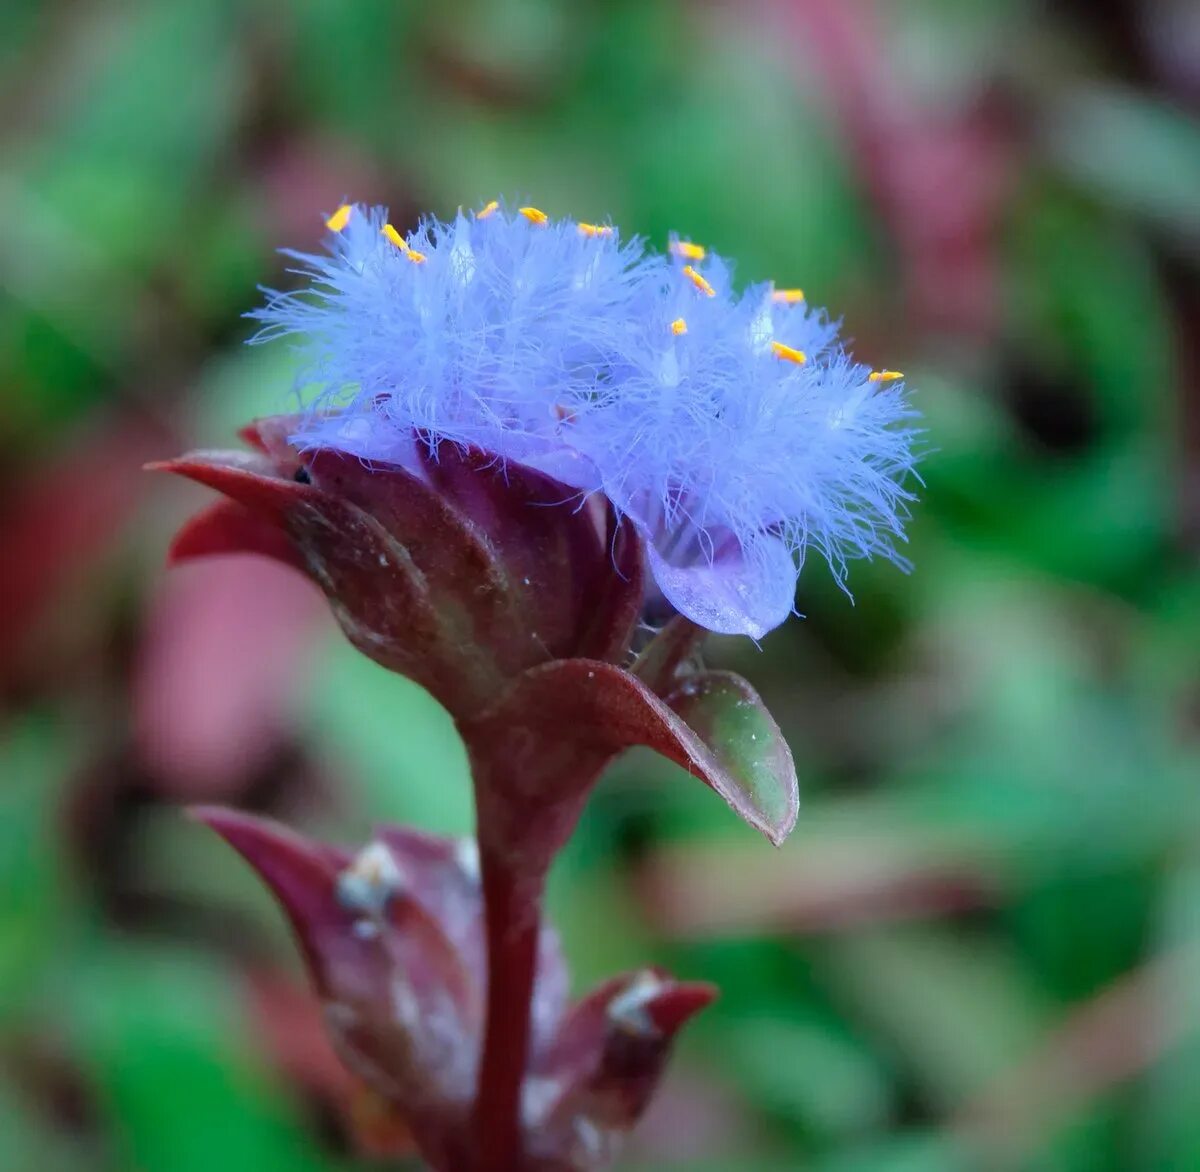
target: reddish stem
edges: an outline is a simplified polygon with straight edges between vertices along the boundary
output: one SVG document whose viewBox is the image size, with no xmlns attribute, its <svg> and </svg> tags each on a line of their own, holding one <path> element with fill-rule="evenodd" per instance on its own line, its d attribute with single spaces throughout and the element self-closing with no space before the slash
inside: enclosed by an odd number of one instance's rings
<svg viewBox="0 0 1200 1172">
<path fill-rule="evenodd" d="M 520 1099 L 528 1057 L 532 999 L 536 976 L 541 908 L 542 883 L 517 875 L 499 853 L 481 848 L 481 872 L 486 914 L 488 980 L 485 1036 L 475 1108 L 475 1141 L 478 1172 L 516 1172 L 521 1161 Z"/>
</svg>

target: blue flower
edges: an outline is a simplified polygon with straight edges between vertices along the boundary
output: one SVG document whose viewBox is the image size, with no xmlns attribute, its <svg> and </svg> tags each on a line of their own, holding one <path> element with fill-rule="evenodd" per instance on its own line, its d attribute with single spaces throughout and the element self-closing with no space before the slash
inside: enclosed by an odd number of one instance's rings
<svg viewBox="0 0 1200 1172">
<path fill-rule="evenodd" d="M 407 238 L 387 223 L 384 210 L 345 205 L 329 218 L 328 255 L 290 253 L 310 282 L 301 292 L 269 293 L 266 306 L 250 315 L 264 324 L 255 341 L 295 334 L 306 358 L 301 380 L 311 402 L 293 440 L 418 469 L 416 444 L 436 438 L 471 445 L 541 470 L 582 494 L 602 491 L 644 537 L 656 586 L 679 611 L 711 630 L 760 637 L 791 614 L 800 562 L 810 546 L 822 554 L 842 583 L 848 558 L 879 554 L 899 562 L 915 435 L 902 377 L 855 363 L 838 341 L 836 324 L 808 306 L 800 292 L 758 284 L 736 294 L 727 263 L 691 242 L 672 240 L 668 259 L 648 252 L 639 239 L 623 242 L 613 226 L 551 221 L 534 207 L 512 210 L 495 203 L 447 223 L 427 219 Z"/>
</svg>

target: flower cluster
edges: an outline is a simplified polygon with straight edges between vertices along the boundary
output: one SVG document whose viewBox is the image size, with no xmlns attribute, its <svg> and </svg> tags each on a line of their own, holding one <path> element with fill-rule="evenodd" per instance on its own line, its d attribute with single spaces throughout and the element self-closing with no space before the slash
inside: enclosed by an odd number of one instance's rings
<svg viewBox="0 0 1200 1172">
<path fill-rule="evenodd" d="M 297 335 L 306 357 L 302 378 L 310 402 L 292 440 L 302 448 L 325 447 L 418 470 L 418 444 L 450 440 L 533 468 L 568 486 L 564 505 L 599 491 L 643 534 L 656 586 L 676 609 L 709 630 L 759 637 L 792 611 L 799 565 L 810 545 L 824 555 L 840 583 L 847 558 L 881 554 L 894 560 L 910 493 L 904 482 L 914 463 L 912 417 L 899 372 L 873 371 L 850 358 L 826 314 L 809 308 L 801 292 L 760 284 L 735 293 L 728 264 L 694 243 L 673 239 L 667 258 L 648 252 L 639 239 L 623 242 L 613 226 L 553 221 L 535 208 L 509 209 L 495 202 L 447 223 L 428 218 L 407 238 L 387 222 L 385 210 L 343 205 L 328 221 L 328 255 L 293 254 L 310 284 L 297 292 L 270 293 L 266 305 L 252 314 L 264 326 L 255 340 Z"/>
</svg>

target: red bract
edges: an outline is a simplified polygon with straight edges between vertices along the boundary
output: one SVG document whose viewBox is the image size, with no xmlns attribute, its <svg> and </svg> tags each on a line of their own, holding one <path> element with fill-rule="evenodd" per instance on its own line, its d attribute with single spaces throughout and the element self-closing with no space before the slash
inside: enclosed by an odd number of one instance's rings
<svg viewBox="0 0 1200 1172">
<path fill-rule="evenodd" d="M 198 452 L 157 466 L 216 488 L 231 500 L 202 514 L 181 532 L 172 550 L 174 559 L 231 551 L 259 552 L 305 570 L 326 593 L 347 636 L 368 657 L 425 685 L 457 719 L 479 711 L 499 695 L 508 680 L 530 666 L 574 655 L 610 659 L 622 657 L 639 615 L 642 588 L 640 548 L 635 537 L 607 511 L 576 501 L 571 491 L 539 474 L 448 443 L 419 447 L 424 462 L 418 474 L 396 466 L 369 467 L 357 458 L 325 449 L 301 455 L 285 443 L 291 420 L 271 418 L 245 431 L 258 452 Z"/>
<path fill-rule="evenodd" d="M 790 830 L 798 812 L 793 760 L 773 720 L 744 679 L 700 668 L 696 651 L 704 632 L 682 617 L 672 620 L 634 659 L 630 647 L 643 605 L 642 543 L 602 497 L 580 495 L 538 473 L 447 442 L 416 442 L 413 467 L 372 465 L 328 449 L 300 453 L 286 441 L 293 421 L 277 417 L 245 431 L 254 452 L 198 452 L 158 466 L 217 488 L 228 498 L 186 524 L 172 547 L 173 560 L 231 552 L 263 553 L 305 572 L 322 588 L 350 641 L 376 661 L 423 684 L 449 710 L 466 744 L 474 780 L 479 832 L 470 867 L 446 842 L 391 829 L 356 859 L 225 812 L 204 816 L 257 867 L 291 915 L 344 1059 L 405 1117 L 425 1159 L 448 1172 L 562 1172 L 600 1168 L 648 1102 L 675 1032 L 713 993 L 650 973 L 618 981 L 564 1017 L 565 973 L 539 915 L 545 877 L 604 767 L 628 746 L 649 746 L 709 784 L 747 822 L 778 844 Z"/>
<path fill-rule="evenodd" d="M 526 468 L 448 443 L 416 446 L 422 457 L 421 475 L 397 466 L 367 466 L 357 458 L 326 450 L 300 454 L 285 441 L 293 421 L 272 417 L 243 432 L 257 451 L 202 451 L 156 465 L 218 489 L 228 497 L 196 517 L 178 534 L 170 552 L 174 561 L 221 553 L 257 552 L 306 572 L 325 592 L 346 635 L 364 654 L 426 686 L 453 715 L 475 757 L 493 761 L 535 744 L 540 761 L 526 764 L 494 812 L 496 823 L 518 821 L 522 849 L 535 849 L 524 823 L 532 812 L 546 828 L 542 855 L 558 847 L 591 783 L 611 758 L 628 746 L 647 745 L 697 775 L 725 798 L 738 814 L 778 844 L 792 830 L 798 807 L 794 764 L 775 724 L 748 683 L 727 673 L 702 672 L 691 660 L 704 632 L 677 618 L 624 670 L 643 602 L 642 549 L 637 537 L 599 497 L 580 501 L 572 490 Z M 576 760 L 570 784 L 544 758 L 565 751 Z M 544 785 L 529 775 L 529 765 L 548 776 Z"/>
<path fill-rule="evenodd" d="M 395 828 L 382 829 L 373 842 L 354 856 L 303 838 L 269 821 L 208 807 L 196 815 L 223 836 L 255 868 L 282 904 L 302 949 L 334 1043 L 349 1068 L 408 1124 L 425 1159 L 436 1169 L 455 1170 L 473 1166 L 469 1118 L 480 1056 L 487 975 L 484 954 L 483 900 L 473 840 L 450 840 Z M 522 1172 L 565 1172 L 598 1168 L 609 1161 L 650 1100 L 678 1029 L 716 995 L 711 986 L 676 982 L 661 972 L 648 970 L 613 979 L 572 1008 L 567 1008 L 565 968 L 553 932 L 543 927 L 540 936 L 530 1061 L 521 1085 Z"/>
</svg>

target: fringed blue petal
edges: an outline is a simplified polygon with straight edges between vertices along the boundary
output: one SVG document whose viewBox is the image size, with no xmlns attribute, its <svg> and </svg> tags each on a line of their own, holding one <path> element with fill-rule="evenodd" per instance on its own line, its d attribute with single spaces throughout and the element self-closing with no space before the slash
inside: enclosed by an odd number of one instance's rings
<svg viewBox="0 0 1200 1172">
<path fill-rule="evenodd" d="M 332 446 L 368 459 L 415 465 L 414 434 L 449 439 L 540 469 L 581 493 L 601 491 L 644 533 L 658 586 L 679 610 L 711 629 L 760 636 L 790 613 L 799 563 L 810 546 L 822 554 L 842 583 L 849 558 L 880 555 L 904 564 L 895 551 L 912 496 L 907 484 L 914 463 L 915 417 L 899 376 L 882 377 L 850 359 L 838 341 L 836 324 L 797 294 L 758 284 L 737 295 L 725 260 L 674 239 L 667 259 L 609 227 L 552 221 L 499 205 L 446 223 L 429 218 L 407 238 L 387 224 L 386 211 L 355 206 L 327 239 L 327 255 L 292 254 L 309 283 L 297 293 L 275 293 L 251 316 L 262 324 L 256 341 L 291 335 L 304 353 L 303 389 L 309 406 L 294 439 L 303 446 Z"/>
</svg>

